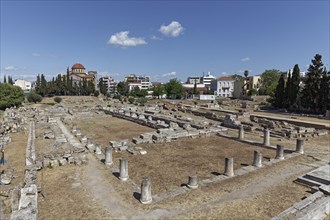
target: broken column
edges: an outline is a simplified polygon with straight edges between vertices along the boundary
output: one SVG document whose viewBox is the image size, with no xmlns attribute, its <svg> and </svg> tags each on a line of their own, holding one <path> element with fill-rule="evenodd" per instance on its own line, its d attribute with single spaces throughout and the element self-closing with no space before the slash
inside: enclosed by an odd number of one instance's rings
<svg viewBox="0 0 330 220">
<path fill-rule="evenodd" d="M 239 140 L 243 140 L 244 138 L 244 128 L 242 124 L 239 128 L 239 134 L 238 138 Z"/>
<path fill-rule="evenodd" d="M 107 165 L 111 165 L 113 163 L 112 158 L 112 147 L 110 146 L 106 148 L 105 155 L 105 164 Z"/>
<path fill-rule="evenodd" d="M 94 144 L 92 142 L 92 138 L 89 137 L 87 138 L 87 142 L 86 146 L 89 150 L 93 150 L 94 146 Z"/>
<path fill-rule="evenodd" d="M 229 158 L 225 158 L 225 170 L 224 174 L 229 177 L 235 176 L 234 175 L 233 160 L 233 158 L 231 157 Z"/>
<path fill-rule="evenodd" d="M 302 154 L 304 153 L 303 145 L 304 141 L 303 139 L 299 138 L 298 138 L 296 142 L 296 152 Z"/>
<path fill-rule="evenodd" d="M 95 154 L 99 154 L 97 155 L 102 154 L 101 147 L 99 144 L 96 144 L 95 149 Z"/>
<path fill-rule="evenodd" d="M 121 159 L 120 160 L 120 174 L 119 178 L 120 180 L 124 181 L 128 180 L 129 176 L 128 175 L 128 160 L 127 158 L 123 158 Z"/>
<path fill-rule="evenodd" d="M 259 151 L 254 151 L 254 155 L 253 166 L 260 167 L 262 167 L 262 153 L 258 152 Z"/>
<path fill-rule="evenodd" d="M 283 160 L 284 158 L 284 147 L 281 145 L 277 145 L 276 154 L 276 158 L 275 159 Z"/>
<path fill-rule="evenodd" d="M 263 145 L 266 146 L 270 146 L 270 133 L 269 129 L 265 128 L 264 131 L 264 138 Z"/>
<path fill-rule="evenodd" d="M 150 204 L 152 202 L 151 189 L 151 178 L 149 177 L 144 177 L 142 182 L 141 185 L 141 191 L 140 202 L 143 204 Z"/>
<path fill-rule="evenodd" d="M 197 176 L 195 175 L 193 176 L 189 176 L 188 179 L 189 179 L 188 184 L 187 183 L 188 188 L 193 189 L 197 189 L 198 187 Z"/>
</svg>

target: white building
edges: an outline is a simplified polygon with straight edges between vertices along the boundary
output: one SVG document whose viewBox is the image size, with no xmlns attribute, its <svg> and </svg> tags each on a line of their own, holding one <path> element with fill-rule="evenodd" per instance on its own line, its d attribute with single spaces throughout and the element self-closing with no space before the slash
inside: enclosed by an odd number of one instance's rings
<svg viewBox="0 0 330 220">
<path fill-rule="evenodd" d="M 108 77 L 102 77 L 98 80 L 100 81 L 104 82 L 103 83 L 107 88 L 108 93 L 110 93 L 111 94 L 116 92 L 116 90 L 117 82 L 110 76 L 106 76 Z"/>
<path fill-rule="evenodd" d="M 124 78 L 124 82 L 127 82 L 129 87 L 129 91 L 131 91 L 134 87 L 138 87 L 142 90 L 146 90 L 152 87 L 152 83 L 150 81 L 150 77 L 148 76 L 137 76 L 134 74 L 130 74 L 130 75 Z"/>
<path fill-rule="evenodd" d="M 30 82 L 23 80 L 15 80 L 14 86 L 19 86 L 25 93 L 29 93 L 31 90 L 31 82 Z"/>
<path fill-rule="evenodd" d="M 209 72 L 208 73 L 205 77 L 203 74 L 203 84 L 208 88 L 212 87 L 211 86 L 211 82 L 215 80 L 217 78 L 215 77 Z"/>
<path fill-rule="evenodd" d="M 222 76 L 224 77 L 220 77 L 212 82 L 211 85 L 211 90 L 215 92 L 213 93 L 217 96 L 224 97 L 233 97 L 234 88 L 234 84 L 235 80 L 233 77 L 229 76 Z"/>
</svg>

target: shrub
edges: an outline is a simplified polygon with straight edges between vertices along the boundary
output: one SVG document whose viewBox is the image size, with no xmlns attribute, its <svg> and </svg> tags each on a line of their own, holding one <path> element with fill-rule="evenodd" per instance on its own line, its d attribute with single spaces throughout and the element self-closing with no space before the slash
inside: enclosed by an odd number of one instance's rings
<svg viewBox="0 0 330 220">
<path fill-rule="evenodd" d="M 27 95 L 27 100 L 30 102 L 35 102 L 33 103 L 41 102 L 42 100 L 42 96 L 38 94 L 33 91 L 31 92 Z"/>
<path fill-rule="evenodd" d="M 144 97 L 139 97 L 141 98 L 138 98 L 137 102 L 142 106 L 144 106 L 147 101 L 148 101 L 148 99 Z"/>
<path fill-rule="evenodd" d="M 19 87 L 11 85 L 6 83 L 2 83 L 1 85 L 0 83 L 0 110 L 4 110 L 7 108 L 9 108 L 15 106 L 19 106 L 23 102 L 25 97 L 24 94 L 23 90 Z"/>
<path fill-rule="evenodd" d="M 129 97 L 128 100 L 129 103 L 132 104 L 134 103 L 135 99 L 133 97 Z"/>
<path fill-rule="evenodd" d="M 60 103 L 62 100 L 62 98 L 60 97 L 55 97 L 54 100 L 56 103 Z"/>
<path fill-rule="evenodd" d="M 95 91 L 94 94 L 95 97 L 98 97 L 100 93 L 98 92 L 100 91 Z"/>
</svg>

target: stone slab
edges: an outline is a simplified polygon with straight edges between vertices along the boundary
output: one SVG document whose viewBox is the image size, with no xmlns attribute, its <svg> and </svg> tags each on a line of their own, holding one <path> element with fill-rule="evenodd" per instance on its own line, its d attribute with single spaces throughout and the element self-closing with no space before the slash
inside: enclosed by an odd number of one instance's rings
<svg viewBox="0 0 330 220">
<path fill-rule="evenodd" d="M 321 183 L 321 184 L 330 185 L 330 164 L 327 164 L 323 166 L 306 174 L 304 177 L 311 180 Z"/>
</svg>

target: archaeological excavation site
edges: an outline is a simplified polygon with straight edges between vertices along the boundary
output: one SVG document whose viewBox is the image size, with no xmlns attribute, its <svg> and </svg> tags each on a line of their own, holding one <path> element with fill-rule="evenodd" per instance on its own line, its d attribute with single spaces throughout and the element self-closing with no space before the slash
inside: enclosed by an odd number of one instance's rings
<svg viewBox="0 0 330 220">
<path fill-rule="evenodd" d="M 0 176 L 0 219 L 203 219 L 330 219 L 330 173 L 329 118 L 285 113 L 272 113 L 261 110 L 254 101 L 229 100 L 221 105 L 199 101 L 154 99 L 142 106 L 136 105 L 114 99 L 91 97 L 63 97 L 62 103 L 47 103 L 46 98 L 42 103 L 25 105 L 21 107 L 7 109 L 0 114 L 0 147 L 1 151 Z"/>
</svg>

